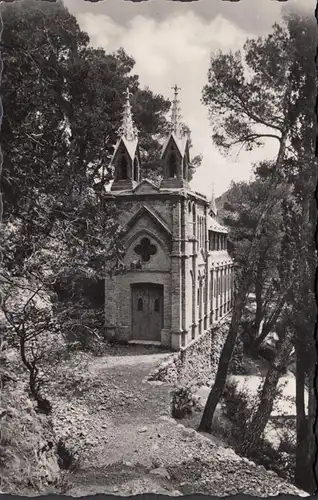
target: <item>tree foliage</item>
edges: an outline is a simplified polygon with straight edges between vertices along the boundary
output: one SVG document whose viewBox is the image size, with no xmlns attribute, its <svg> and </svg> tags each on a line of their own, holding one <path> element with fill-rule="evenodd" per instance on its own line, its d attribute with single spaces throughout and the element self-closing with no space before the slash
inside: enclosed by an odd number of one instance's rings
<svg viewBox="0 0 318 500">
<path fill-rule="evenodd" d="M 135 122 L 140 132 L 140 149 L 145 168 L 142 175 L 159 176 L 161 166 L 158 161 L 162 140 L 168 128 L 167 114 L 171 103 L 161 95 L 154 94 L 149 88 L 141 88 L 138 77 L 134 72 L 135 61 L 122 49 L 110 54 L 92 47 L 88 35 L 80 29 L 76 20 L 60 2 L 39 2 L 35 0 L 24 0 L 14 4 L 2 3 L 1 10 L 4 26 L 1 43 L 3 65 L 2 90 L 4 114 L 2 128 L 2 148 L 4 159 L 1 185 L 4 207 L 1 283 L 5 286 L 12 284 L 9 295 L 2 304 L 6 319 L 17 340 L 24 365 L 30 372 L 33 397 L 39 398 L 39 372 L 43 353 L 33 356 L 30 346 L 33 341 L 47 346 L 42 337 L 45 333 L 54 337 L 49 314 L 47 322 L 32 300 L 19 316 L 8 304 L 8 297 L 19 296 L 21 280 L 28 283 L 35 294 L 38 289 L 45 289 L 54 299 L 51 304 L 54 323 L 58 320 L 58 330 L 61 336 L 97 337 L 103 327 L 104 273 L 105 257 L 110 256 L 119 230 L 116 207 L 104 199 L 105 189 L 114 176 L 110 163 L 117 137 L 128 86 L 132 95 L 131 103 Z"/>
<path fill-rule="evenodd" d="M 296 371 L 297 439 L 296 483 L 300 486 L 314 492 L 313 465 L 313 402 L 307 417 L 305 413 L 304 397 L 306 373 L 313 377 L 313 365 L 315 361 L 312 338 L 314 326 L 313 313 L 315 306 L 312 286 L 316 259 L 313 240 L 315 211 L 313 195 L 316 181 L 316 160 L 314 156 L 313 112 L 317 77 L 313 62 L 316 49 L 316 26 L 313 20 L 292 11 L 281 25 L 275 24 L 269 36 L 247 40 L 242 52 L 212 55 L 207 85 L 203 88 L 203 101 L 208 107 L 214 130 L 213 141 L 224 153 L 228 153 L 236 146 L 250 150 L 260 146 L 266 140 L 277 139 L 278 149 L 274 162 L 263 162 L 256 168 L 257 182 L 265 183 L 267 192 L 260 214 L 254 209 L 251 216 L 240 201 L 238 224 L 243 223 L 244 232 L 240 226 L 241 239 L 235 250 L 241 267 L 230 328 L 221 356 L 217 376 L 202 417 L 200 428 L 209 431 L 216 406 L 223 392 L 228 366 L 235 343 L 247 296 L 258 269 L 260 245 L 266 224 L 274 216 L 274 225 L 277 215 L 275 208 L 278 191 L 287 185 L 287 190 L 281 200 L 281 238 L 279 254 L 275 264 L 280 282 L 285 281 L 289 290 L 286 300 L 289 314 L 286 325 L 296 346 L 298 367 Z M 304 345 L 311 350 L 310 370 L 305 367 L 309 352 Z M 275 385 L 275 375 L 272 379 L 270 393 Z M 266 400 L 267 388 L 263 395 Z M 234 231 L 238 237 L 238 227 Z"/>
</svg>

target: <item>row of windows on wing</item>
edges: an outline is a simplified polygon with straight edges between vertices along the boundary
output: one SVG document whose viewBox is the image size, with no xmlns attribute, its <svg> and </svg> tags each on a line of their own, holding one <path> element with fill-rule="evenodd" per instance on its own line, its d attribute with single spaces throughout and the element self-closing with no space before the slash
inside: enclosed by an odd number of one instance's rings
<svg viewBox="0 0 318 500">
<path fill-rule="evenodd" d="M 209 231 L 209 249 L 210 251 L 217 250 L 226 250 L 227 248 L 227 235 L 225 234 L 215 233 L 211 231 Z"/>
<path fill-rule="evenodd" d="M 118 163 L 117 170 L 117 177 L 116 175 L 117 180 L 125 180 L 129 178 L 129 162 L 125 154 L 123 154 L 120 159 Z M 178 170 L 179 164 L 179 160 L 177 155 L 175 152 L 171 152 L 168 158 L 168 170 L 167 174 L 168 178 L 176 178 Z M 133 162 L 133 166 L 132 179 L 138 182 L 138 161 L 136 157 Z M 187 164 L 185 156 L 183 162 L 183 178 L 187 178 Z"/>
<path fill-rule="evenodd" d="M 199 246 L 199 248 L 205 248 L 205 243 L 206 221 L 205 217 L 200 215 L 195 216 L 195 206 L 194 202 L 189 201 L 188 208 L 189 214 L 193 214 L 191 225 L 196 223 L 196 234 Z M 210 230 L 208 232 L 208 239 L 209 251 L 218 250 L 227 250 L 227 235 L 214 232 Z"/>
<path fill-rule="evenodd" d="M 232 272 L 222 276 L 217 276 L 212 278 L 213 271 L 211 271 L 210 284 L 210 300 L 212 300 L 212 296 L 217 297 L 232 290 L 234 285 L 234 273 Z M 206 282 L 205 285 L 202 285 L 197 288 L 197 304 L 200 308 L 201 303 L 205 302 L 207 286 L 208 286 Z"/>
<path fill-rule="evenodd" d="M 209 251 L 220 250 L 227 250 L 227 234 L 217 233 L 210 230 L 208 232 L 208 241 Z M 205 247 L 205 220 L 203 216 L 198 216 L 197 229 L 197 237 L 199 244 L 200 249 Z"/>
</svg>

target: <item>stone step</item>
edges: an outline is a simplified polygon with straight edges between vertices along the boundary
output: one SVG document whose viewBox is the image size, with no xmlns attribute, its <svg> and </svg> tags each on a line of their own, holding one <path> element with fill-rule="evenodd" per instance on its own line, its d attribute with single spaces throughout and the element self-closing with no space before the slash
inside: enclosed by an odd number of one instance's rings
<svg viewBox="0 0 318 500">
<path fill-rule="evenodd" d="M 132 345 L 142 345 L 157 346 L 161 346 L 161 342 L 160 341 L 136 340 L 131 340 L 127 342 L 129 343 L 127 344 Z"/>
</svg>

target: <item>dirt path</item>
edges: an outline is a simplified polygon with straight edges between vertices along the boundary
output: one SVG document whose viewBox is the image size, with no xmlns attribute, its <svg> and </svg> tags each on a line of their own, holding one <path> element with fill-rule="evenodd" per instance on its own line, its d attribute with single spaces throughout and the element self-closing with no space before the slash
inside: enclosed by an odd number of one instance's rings
<svg viewBox="0 0 318 500">
<path fill-rule="evenodd" d="M 170 354 L 154 348 L 121 347 L 102 357 L 83 356 L 72 366 L 68 361 L 66 370 L 56 377 L 56 382 L 51 394 L 55 393 L 54 418 L 56 432 L 79 457 L 78 465 L 69 478 L 68 487 L 62 492 L 68 495 L 81 496 L 101 493 L 122 495 L 126 496 L 145 493 L 167 494 L 174 495 L 201 493 L 220 496 L 242 492 L 253 495 L 274 495 L 280 493 L 298 493 L 298 491 L 261 467 L 239 457 L 231 449 L 222 447 L 212 436 L 203 436 L 170 418 L 170 385 L 146 382 L 146 377 Z"/>
<path fill-rule="evenodd" d="M 83 442 L 80 452 L 79 468 L 71 475 L 74 486 L 67 490 L 65 494 L 79 496 L 98 493 L 120 493 L 124 495 L 141 493 L 148 491 L 159 493 L 173 493 L 175 489 L 163 472 L 159 469 L 159 474 L 148 474 L 151 470 L 158 469 L 161 464 L 161 427 L 168 424 L 164 420 L 160 422 L 160 417 L 168 416 L 170 412 L 170 395 L 171 387 L 165 384 L 151 384 L 146 381 L 148 374 L 171 354 L 160 349 L 139 346 L 114 348 L 107 356 L 86 358 L 77 362 L 76 369 L 78 373 L 86 372 L 85 380 L 74 381 L 73 389 L 63 401 L 64 416 L 60 411 L 55 412 L 57 428 L 61 421 L 76 427 L 73 437 L 82 438 Z M 73 443 L 66 424 L 66 432 L 60 427 L 60 434 L 72 448 Z M 58 396 L 63 398 L 63 390 Z M 158 424 L 154 424 L 154 420 L 158 420 Z"/>
</svg>

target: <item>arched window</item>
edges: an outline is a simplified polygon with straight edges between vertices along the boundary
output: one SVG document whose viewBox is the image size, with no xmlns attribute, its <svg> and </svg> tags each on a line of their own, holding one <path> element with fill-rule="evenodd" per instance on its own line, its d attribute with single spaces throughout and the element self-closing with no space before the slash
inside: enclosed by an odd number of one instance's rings
<svg viewBox="0 0 318 500">
<path fill-rule="evenodd" d="M 202 236 L 201 247 L 204 248 L 205 246 L 205 219 L 206 218 L 202 217 Z"/>
<path fill-rule="evenodd" d="M 154 302 L 154 310 L 155 312 L 159 312 L 160 310 L 160 305 L 159 300 L 157 297 Z"/>
<path fill-rule="evenodd" d="M 121 159 L 120 159 L 118 176 L 118 180 L 124 180 L 128 178 L 128 164 L 127 159 L 125 155 L 122 155 Z"/>
<path fill-rule="evenodd" d="M 183 162 L 183 179 L 188 180 L 187 177 L 188 177 L 187 174 L 187 161 L 185 156 L 184 155 Z"/>
<path fill-rule="evenodd" d="M 169 172 L 168 176 L 169 178 L 173 178 L 177 177 L 177 159 L 176 154 L 175 152 L 171 152 L 169 158 Z"/>
<path fill-rule="evenodd" d="M 134 181 L 138 181 L 138 162 L 137 158 L 134 159 L 133 170 L 133 179 Z"/>
<path fill-rule="evenodd" d="M 142 311 L 143 309 L 143 302 L 142 298 L 139 298 L 137 304 L 137 309 L 138 311 Z"/>
</svg>

